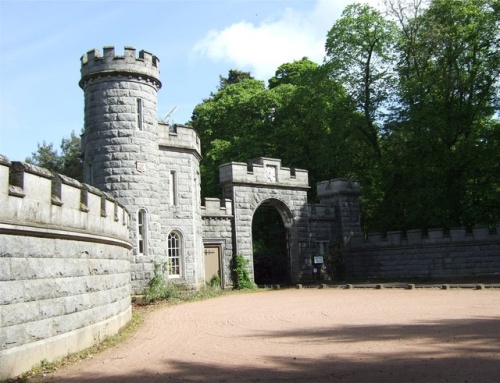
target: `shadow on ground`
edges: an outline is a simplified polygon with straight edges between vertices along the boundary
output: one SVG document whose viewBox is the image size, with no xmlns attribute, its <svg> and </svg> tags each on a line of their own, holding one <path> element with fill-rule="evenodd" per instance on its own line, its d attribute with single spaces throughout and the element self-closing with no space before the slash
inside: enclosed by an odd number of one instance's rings
<svg viewBox="0 0 500 383">
<path fill-rule="evenodd" d="M 79 378 L 59 380 L 57 376 L 47 377 L 42 382 L 62 381 L 71 383 L 82 382 L 90 383 L 101 382 L 105 383 L 174 382 L 310 382 L 380 382 L 393 383 L 416 382 L 420 383 L 437 382 L 483 382 L 488 383 L 500 381 L 500 318 L 481 318 L 466 320 L 448 320 L 399 326 L 382 325 L 374 326 L 353 326 L 307 331 L 276 331 L 254 335 L 268 339 L 271 337 L 296 343 L 298 349 L 304 341 L 320 344 L 327 342 L 348 343 L 374 341 L 384 352 L 361 352 L 354 355 L 331 355 L 326 358 L 318 359 L 276 355 L 266 360 L 249 360 L 249 365 L 232 365 L 230 360 L 222 366 L 176 360 L 165 361 L 161 371 L 153 371 L 145 365 L 143 371 L 137 371 L 131 374 L 108 377 L 93 377 L 91 370 Z M 392 342 L 418 342 L 426 348 L 419 347 L 417 352 L 396 352 L 390 348 Z M 260 367 L 250 366 L 258 362 Z"/>
</svg>

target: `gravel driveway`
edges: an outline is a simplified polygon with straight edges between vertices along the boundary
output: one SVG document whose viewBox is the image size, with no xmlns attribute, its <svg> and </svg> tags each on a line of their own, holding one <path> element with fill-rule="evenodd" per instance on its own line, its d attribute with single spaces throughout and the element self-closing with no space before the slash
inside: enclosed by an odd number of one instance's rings
<svg viewBox="0 0 500 383">
<path fill-rule="evenodd" d="M 274 291 L 231 294 L 205 301 L 162 307 L 146 315 L 145 322 L 137 333 L 121 345 L 45 377 L 42 382 L 138 382 L 359 382 L 500 382 L 500 290 L 430 289 L 401 290 L 335 289 L 291 289 Z"/>
</svg>

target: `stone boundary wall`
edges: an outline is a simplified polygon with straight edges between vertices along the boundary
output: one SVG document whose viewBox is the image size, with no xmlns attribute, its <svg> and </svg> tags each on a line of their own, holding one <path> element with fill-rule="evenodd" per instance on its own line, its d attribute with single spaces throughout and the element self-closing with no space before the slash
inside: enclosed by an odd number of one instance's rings
<svg viewBox="0 0 500 383">
<path fill-rule="evenodd" d="M 129 214 L 123 207 L 106 194 L 62 175 L 55 175 L 45 169 L 21 162 L 10 162 L 5 156 L 0 156 L 0 380 L 18 375 L 45 359 L 50 361 L 84 349 L 115 333 L 131 319 L 130 281 L 130 269 Z"/>
<path fill-rule="evenodd" d="M 358 278 L 378 277 L 383 278 L 406 277 L 428 278 L 445 277 L 458 277 L 500 275 L 500 226 L 496 226 L 496 233 L 491 233 L 488 227 L 481 227 L 477 226 L 469 234 L 465 228 L 455 228 L 445 232 L 441 229 L 431 229 L 425 234 L 420 230 L 407 230 L 406 235 L 399 231 L 385 233 L 373 233 L 366 236 L 358 235 L 352 236 L 346 246 L 346 268 L 347 276 Z"/>
</svg>

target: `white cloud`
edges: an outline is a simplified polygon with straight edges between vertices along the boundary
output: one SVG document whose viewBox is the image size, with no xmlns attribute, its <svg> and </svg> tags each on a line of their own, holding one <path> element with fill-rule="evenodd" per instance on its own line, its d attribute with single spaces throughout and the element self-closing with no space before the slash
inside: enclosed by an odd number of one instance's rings
<svg viewBox="0 0 500 383">
<path fill-rule="evenodd" d="M 207 33 L 204 38 L 196 43 L 192 50 L 192 54 L 197 58 L 207 58 L 214 62 L 226 62 L 234 65 L 235 69 L 250 70 L 256 78 L 266 80 L 273 76 L 278 66 L 284 63 L 300 59 L 305 56 L 316 62 L 321 63 L 324 56 L 324 46 L 327 32 L 338 18 L 346 5 L 352 2 L 352 0 L 333 1 L 329 0 L 317 0 L 309 11 L 298 11 L 292 8 L 288 8 L 277 18 L 265 20 L 258 24 L 243 21 L 233 24 L 222 30 L 212 30 Z M 370 3 L 375 3 L 375 0 L 371 0 Z"/>
</svg>

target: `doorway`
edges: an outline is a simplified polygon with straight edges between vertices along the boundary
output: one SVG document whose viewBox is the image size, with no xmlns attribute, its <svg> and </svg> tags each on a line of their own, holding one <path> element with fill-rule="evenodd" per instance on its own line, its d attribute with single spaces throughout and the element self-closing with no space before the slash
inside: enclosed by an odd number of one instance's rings
<svg viewBox="0 0 500 383">
<path fill-rule="evenodd" d="M 257 285 L 278 284 L 287 284 L 290 280 L 288 237 L 288 232 L 285 227 L 282 217 L 276 207 L 271 204 L 263 203 L 256 211 L 253 217 L 252 226 L 253 257 L 254 275 L 254 280 Z"/>
<path fill-rule="evenodd" d="M 221 286 L 221 247 L 216 245 L 205 245 L 204 250 L 205 272 L 205 282 L 213 286 L 213 285 L 217 285 Z"/>
</svg>

